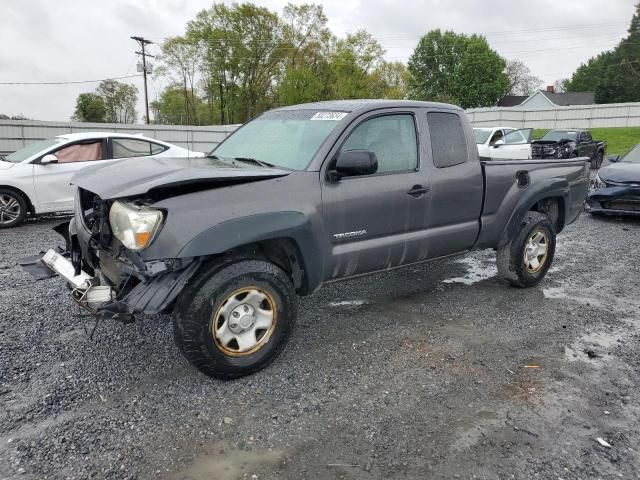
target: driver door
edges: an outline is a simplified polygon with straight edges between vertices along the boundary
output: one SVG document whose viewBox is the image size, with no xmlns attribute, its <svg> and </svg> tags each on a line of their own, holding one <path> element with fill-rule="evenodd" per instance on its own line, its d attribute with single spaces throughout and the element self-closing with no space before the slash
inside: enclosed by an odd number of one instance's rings
<svg viewBox="0 0 640 480">
<path fill-rule="evenodd" d="M 70 183 L 71 178 L 82 169 L 96 161 L 107 159 L 106 140 L 102 139 L 92 139 L 68 144 L 56 150 L 48 153 L 57 156 L 57 162 L 44 164 L 40 163 L 41 158 L 34 162 L 33 179 L 35 192 L 42 211 L 66 211 L 73 210 L 74 202 L 74 190 Z"/>
<path fill-rule="evenodd" d="M 511 159 L 524 160 L 531 159 L 531 141 L 533 129 L 529 128 L 511 131 L 503 137 L 502 142 L 498 142 L 492 147 L 490 147 L 490 157 L 493 159 Z"/>
<path fill-rule="evenodd" d="M 374 113 L 364 119 L 347 133 L 336 153 L 352 150 L 366 150 L 375 154 L 378 162 L 376 174 L 344 177 L 337 181 L 331 181 L 325 176 L 322 184 L 323 214 L 328 254 L 325 260 L 325 281 L 391 268 L 403 264 L 417 261 L 422 252 L 427 252 L 424 235 L 425 214 L 429 200 L 427 178 L 420 169 L 416 123 L 413 112 L 394 112 Z"/>
</svg>

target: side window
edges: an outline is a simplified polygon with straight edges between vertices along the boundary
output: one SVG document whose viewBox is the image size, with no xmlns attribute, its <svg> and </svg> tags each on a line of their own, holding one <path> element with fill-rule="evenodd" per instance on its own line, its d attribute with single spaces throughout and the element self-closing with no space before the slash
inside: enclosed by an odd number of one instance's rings
<svg viewBox="0 0 640 480">
<path fill-rule="evenodd" d="M 512 132 L 511 132 L 504 137 L 505 144 L 524 144 L 528 143 L 526 138 L 521 131 L 517 130 Z"/>
<path fill-rule="evenodd" d="M 168 150 L 169 147 L 160 144 L 152 143 L 151 144 L 151 153 L 152 155 L 156 155 L 165 151 Z"/>
<path fill-rule="evenodd" d="M 113 156 L 114 159 L 122 158 L 146 156 L 152 155 L 152 146 L 156 145 L 144 140 L 120 138 L 112 138 Z"/>
<path fill-rule="evenodd" d="M 445 168 L 461 164 L 466 162 L 468 158 L 467 144 L 464 129 L 459 116 L 455 114 L 449 113 L 432 112 L 427 114 L 434 165 L 438 168 Z"/>
<path fill-rule="evenodd" d="M 408 171 L 415 171 L 418 165 L 417 137 L 413 116 L 409 114 L 396 114 L 377 117 L 364 121 L 353 130 L 342 147 L 340 151 L 359 150 L 369 150 L 376 154 L 378 161 L 378 173 L 388 173 Z"/>
<path fill-rule="evenodd" d="M 586 142 L 590 142 L 592 141 L 592 137 L 590 133 L 591 132 L 583 131 L 581 135 L 581 140 L 579 141 Z"/>
<path fill-rule="evenodd" d="M 94 142 L 88 142 L 78 143 L 66 146 L 52 153 L 58 158 L 58 163 L 67 163 L 103 160 L 103 141 L 96 141 Z"/>
</svg>

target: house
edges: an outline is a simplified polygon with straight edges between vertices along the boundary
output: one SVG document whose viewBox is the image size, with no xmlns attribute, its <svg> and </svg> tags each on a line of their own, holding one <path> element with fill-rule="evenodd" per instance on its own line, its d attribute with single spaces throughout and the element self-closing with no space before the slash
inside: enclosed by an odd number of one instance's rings
<svg viewBox="0 0 640 480">
<path fill-rule="evenodd" d="M 514 96 L 508 95 L 502 98 L 498 103 L 498 107 L 515 107 L 531 109 L 546 109 L 564 106 L 579 105 L 591 105 L 595 103 L 594 96 L 594 92 L 577 92 L 555 93 L 553 86 L 549 86 L 546 90 L 539 90 L 529 96 Z"/>
</svg>

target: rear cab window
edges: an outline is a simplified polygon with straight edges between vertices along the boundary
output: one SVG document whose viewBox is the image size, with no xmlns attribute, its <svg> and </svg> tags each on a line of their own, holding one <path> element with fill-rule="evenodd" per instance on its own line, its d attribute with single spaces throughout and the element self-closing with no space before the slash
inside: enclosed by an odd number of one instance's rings
<svg viewBox="0 0 640 480">
<path fill-rule="evenodd" d="M 427 119 L 430 133 L 433 162 L 437 168 L 446 168 L 451 167 L 465 163 L 468 159 L 468 151 L 465 132 L 462 122 L 459 116 L 455 113 L 435 112 L 428 112 Z"/>
</svg>

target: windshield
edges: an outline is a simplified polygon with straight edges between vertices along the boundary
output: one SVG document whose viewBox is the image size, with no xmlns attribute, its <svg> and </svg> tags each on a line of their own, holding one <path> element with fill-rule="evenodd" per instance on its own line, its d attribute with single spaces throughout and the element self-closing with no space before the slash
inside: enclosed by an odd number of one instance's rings
<svg viewBox="0 0 640 480">
<path fill-rule="evenodd" d="M 568 130 L 550 130 L 541 140 L 548 141 L 558 141 L 565 140 L 576 141 L 577 137 L 577 132 Z"/>
<path fill-rule="evenodd" d="M 638 144 L 622 157 L 620 161 L 626 163 L 639 163 L 640 165 L 640 144 Z"/>
<path fill-rule="evenodd" d="M 476 142 L 476 144 L 484 144 L 488 139 L 492 131 L 492 129 L 483 129 L 475 128 L 474 131 L 475 138 Z"/>
<path fill-rule="evenodd" d="M 348 114 L 341 112 L 331 112 L 312 110 L 290 110 L 269 112 L 248 123 L 237 131 L 210 153 L 212 155 L 224 158 L 240 158 L 253 159 L 289 169 L 301 170 L 307 167 L 320 146 L 343 117 Z"/>
<path fill-rule="evenodd" d="M 15 152 L 5 157 L 6 161 L 17 163 L 21 162 L 36 154 L 53 146 L 65 140 L 58 138 L 52 138 L 35 142 L 22 149 Z"/>
</svg>

